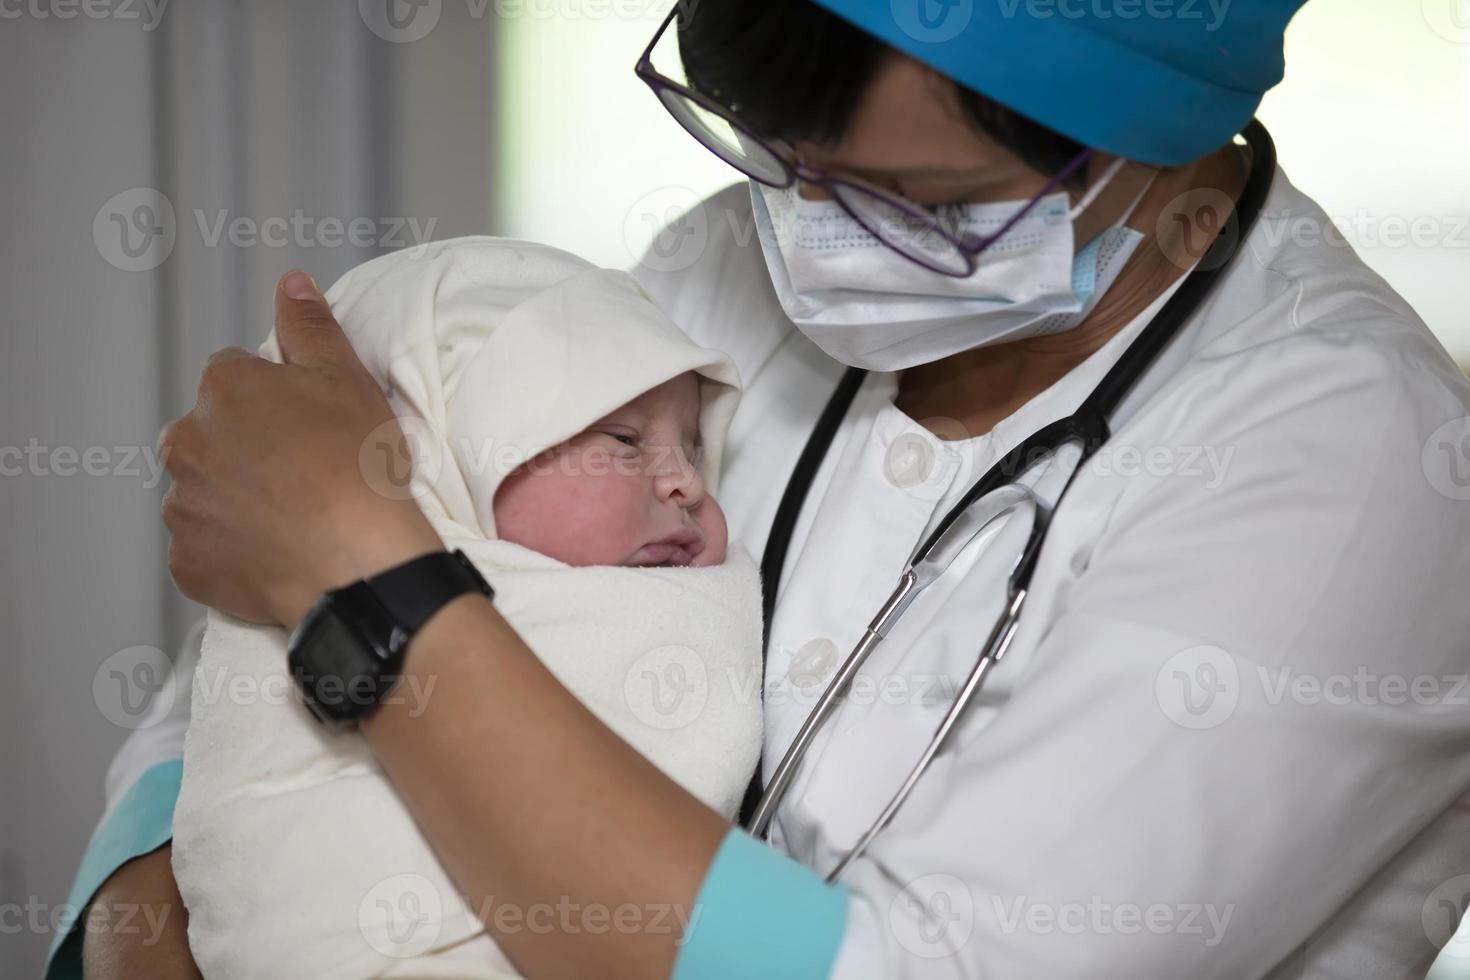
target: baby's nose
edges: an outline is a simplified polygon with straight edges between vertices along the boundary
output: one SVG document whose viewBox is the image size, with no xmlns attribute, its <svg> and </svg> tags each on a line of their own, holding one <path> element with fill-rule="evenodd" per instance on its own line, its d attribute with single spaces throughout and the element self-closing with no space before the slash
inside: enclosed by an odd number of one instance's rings
<svg viewBox="0 0 1470 980">
<path fill-rule="evenodd" d="M 669 498 L 680 497 L 679 503 L 686 507 L 696 506 L 705 497 L 705 486 L 703 478 L 698 469 L 680 447 L 672 447 L 666 455 L 666 462 L 656 480 L 659 485 L 659 496 Z"/>
</svg>

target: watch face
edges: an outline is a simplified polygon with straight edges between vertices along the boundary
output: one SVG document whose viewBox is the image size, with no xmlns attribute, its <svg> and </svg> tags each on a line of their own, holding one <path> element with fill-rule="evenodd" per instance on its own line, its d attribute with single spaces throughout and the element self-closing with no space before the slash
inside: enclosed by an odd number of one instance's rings
<svg viewBox="0 0 1470 980">
<path fill-rule="evenodd" d="M 345 611 L 329 598 L 309 613 L 299 637 L 293 639 L 291 664 L 296 681 L 308 701 L 318 713 L 342 719 L 355 718 L 369 713 L 380 697 L 379 684 L 384 667 L 384 651 L 344 616 Z"/>
</svg>

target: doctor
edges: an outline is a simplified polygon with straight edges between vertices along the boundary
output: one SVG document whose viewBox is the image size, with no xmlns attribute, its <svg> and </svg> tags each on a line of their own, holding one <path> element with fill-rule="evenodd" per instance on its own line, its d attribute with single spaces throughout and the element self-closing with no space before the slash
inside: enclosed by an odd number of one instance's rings
<svg viewBox="0 0 1470 980">
<path fill-rule="evenodd" d="M 402 670 L 445 679 L 419 718 L 393 703 L 364 712 L 360 727 L 472 906 L 574 910 L 549 931 L 488 916 L 494 936 L 528 977 L 1418 977 L 1451 934 L 1470 861 L 1470 718 L 1461 684 L 1470 665 L 1470 505 L 1462 471 L 1470 388 L 1412 310 L 1346 248 L 1327 244 L 1327 217 L 1275 168 L 1264 132 L 1234 141 L 1281 72 L 1281 32 L 1300 0 L 1239 0 L 1218 23 L 1188 17 L 1186 7 L 1080 7 L 873 0 L 702 0 L 676 30 L 695 101 L 659 74 L 672 30 L 638 67 L 682 125 L 756 181 L 716 194 L 678 222 L 638 272 L 649 290 L 698 340 L 735 356 L 747 389 L 732 432 L 722 497 L 734 531 L 777 581 L 765 679 L 767 778 L 925 535 L 991 466 L 1034 432 L 1075 411 L 1178 295 L 1187 316 L 1106 417 L 1111 434 L 1082 465 L 1064 450 L 1011 474 L 1056 508 L 1009 648 L 896 818 L 832 885 L 824 881 L 883 809 L 934 732 L 1008 600 L 1007 583 L 1028 521 L 997 521 L 907 610 L 816 735 L 770 825 L 770 848 L 704 808 L 609 733 L 559 686 L 481 595 L 450 597 L 411 636 Z M 185 595 L 252 619 L 295 626 L 321 593 L 441 548 L 414 506 L 374 495 L 358 471 L 359 446 L 391 413 L 306 276 L 290 274 L 276 297 L 285 367 L 228 349 L 206 368 L 195 410 L 168 428 L 170 570 Z M 109 778 L 109 809 L 84 861 L 73 900 L 177 908 L 166 843 L 188 702 L 186 649 L 171 710 L 125 745 Z M 73 969 L 84 946 L 89 976 L 185 975 L 190 967 L 178 914 L 163 942 L 147 947 L 118 929 L 75 932 L 52 962 L 53 976 Z"/>
</svg>

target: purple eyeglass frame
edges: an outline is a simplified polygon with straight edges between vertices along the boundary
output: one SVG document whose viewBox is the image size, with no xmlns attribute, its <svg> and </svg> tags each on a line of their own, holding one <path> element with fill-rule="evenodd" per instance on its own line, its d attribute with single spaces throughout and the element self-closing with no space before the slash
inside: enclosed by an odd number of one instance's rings
<svg viewBox="0 0 1470 980">
<path fill-rule="evenodd" d="M 704 147 L 749 178 L 771 187 L 785 189 L 800 181 L 823 189 L 860 225 L 892 251 L 933 272 L 955 278 L 968 278 L 978 266 L 980 255 L 1021 221 L 1038 203 L 1074 174 L 1091 157 L 1092 149 L 1084 149 L 1047 182 L 1044 187 L 995 232 L 984 236 L 954 234 L 928 209 L 856 179 L 829 174 L 790 158 L 769 141 L 757 136 L 735 118 L 731 111 L 712 99 L 656 71 L 651 60 L 653 50 L 678 15 L 685 0 L 677 0 L 635 65 L 635 74 L 646 83 L 673 118 Z M 911 251 L 874 225 L 845 199 L 848 192 L 865 195 L 900 214 L 915 225 L 919 233 L 937 235 L 954 249 L 966 266 L 963 272 L 936 264 Z M 785 179 L 779 183 L 753 171 L 749 161 L 737 159 L 713 145 L 670 107 L 666 93 L 674 94 L 727 123 L 781 166 Z"/>
</svg>

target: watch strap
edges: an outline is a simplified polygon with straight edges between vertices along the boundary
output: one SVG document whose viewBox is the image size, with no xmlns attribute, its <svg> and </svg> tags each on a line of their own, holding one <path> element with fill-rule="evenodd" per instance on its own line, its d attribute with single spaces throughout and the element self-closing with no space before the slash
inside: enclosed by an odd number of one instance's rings
<svg viewBox="0 0 1470 980">
<path fill-rule="evenodd" d="M 493 589 L 461 550 L 433 552 L 408 561 L 367 579 L 366 583 L 378 601 L 407 636 L 412 636 L 441 608 L 451 600 L 468 592 L 478 592 L 493 599 Z"/>
</svg>

